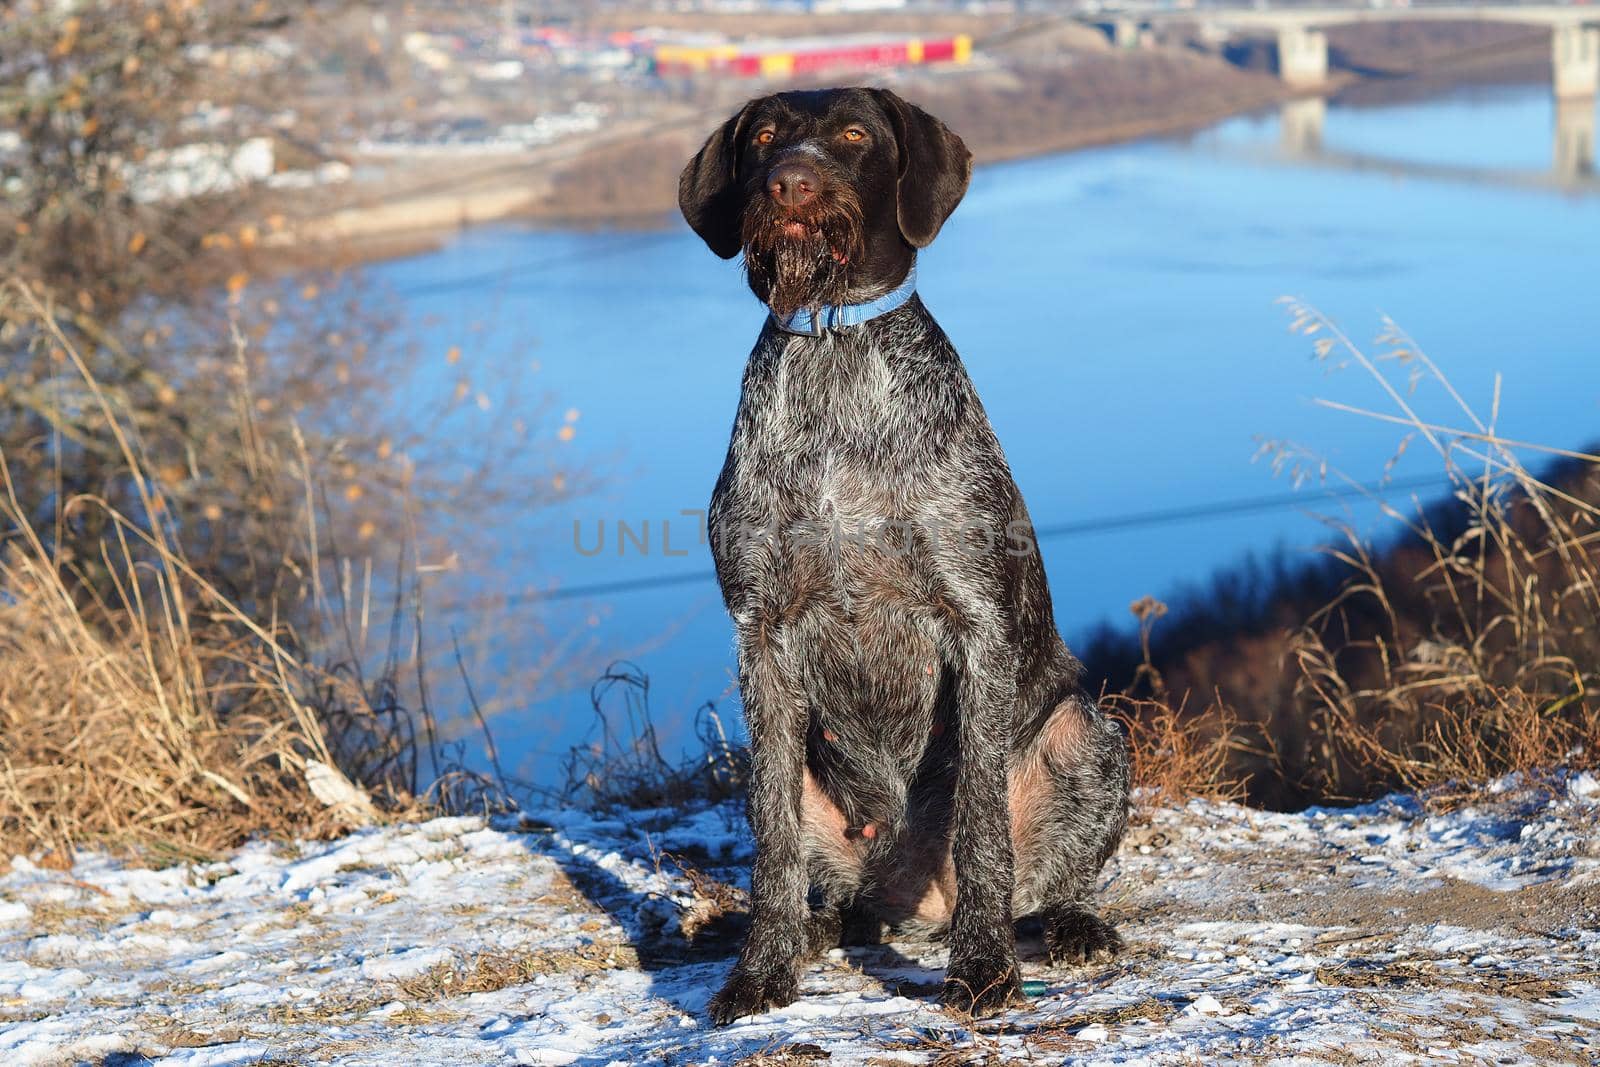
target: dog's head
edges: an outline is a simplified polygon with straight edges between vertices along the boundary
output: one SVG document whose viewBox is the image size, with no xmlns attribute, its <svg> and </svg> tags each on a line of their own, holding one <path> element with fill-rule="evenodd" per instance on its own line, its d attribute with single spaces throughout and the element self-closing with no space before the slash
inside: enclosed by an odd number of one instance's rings
<svg viewBox="0 0 1600 1067">
<path fill-rule="evenodd" d="M 680 177 L 679 203 L 687 222 L 721 258 L 731 258 L 743 250 L 748 279 L 757 296 L 782 315 L 801 307 L 863 300 L 898 285 L 914 260 L 915 249 L 928 246 L 964 195 L 970 177 L 971 155 L 960 138 L 932 116 L 883 89 L 837 89 L 782 93 L 752 100 L 711 135 Z"/>
</svg>

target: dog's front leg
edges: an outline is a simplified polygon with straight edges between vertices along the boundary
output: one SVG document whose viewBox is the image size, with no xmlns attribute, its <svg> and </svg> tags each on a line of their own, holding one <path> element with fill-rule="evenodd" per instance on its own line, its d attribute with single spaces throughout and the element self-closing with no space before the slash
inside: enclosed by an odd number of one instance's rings
<svg viewBox="0 0 1600 1067">
<path fill-rule="evenodd" d="M 953 853 L 957 890 L 949 938 L 950 954 L 943 994 L 944 1004 L 955 1012 L 981 1017 L 1027 1002 L 1022 993 L 1012 920 L 1013 864 L 1007 782 L 1012 713 L 1016 693 L 1015 660 L 999 619 L 983 618 L 966 626 L 960 642 L 960 675 L 957 691 L 959 754 L 953 813 Z"/>
<path fill-rule="evenodd" d="M 718 1025 L 793 1001 L 798 996 L 798 969 L 806 950 L 808 874 L 802 847 L 801 805 L 807 713 L 804 695 L 794 683 L 796 673 L 786 661 L 782 628 L 759 622 L 739 626 L 740 685 L 751 746 L 751 776 L 747 804 L 757 849 L 752 878 L 751 926 L 735 969 L 708 1006 L 712 1021 Z"/>
</svg>

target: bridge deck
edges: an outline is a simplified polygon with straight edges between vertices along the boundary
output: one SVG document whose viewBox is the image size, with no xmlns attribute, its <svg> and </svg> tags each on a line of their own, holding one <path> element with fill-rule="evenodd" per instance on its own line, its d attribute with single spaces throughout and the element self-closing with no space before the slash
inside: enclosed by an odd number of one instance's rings
<svg viewBox="0 0 1600 1067">
<path fill-rule="evenodd" d="M 1359 23 L 1407 21 L 1485 21 L 1519 23 L 1554 27 L 1600 23 L 1600 6 L 1578 5 L 1496 5 L 1444 4 L 1406 7 L 1301 7 L 1270 9 L 1209 7 L 1184 10 L 1133 5 L 1102 13 L 1095 19 L 1132 18 L 1147 22 L 1202 22 L 1237 29 L 1281 30 L 1291 28 L 1321 28 Z"/>
</svg>

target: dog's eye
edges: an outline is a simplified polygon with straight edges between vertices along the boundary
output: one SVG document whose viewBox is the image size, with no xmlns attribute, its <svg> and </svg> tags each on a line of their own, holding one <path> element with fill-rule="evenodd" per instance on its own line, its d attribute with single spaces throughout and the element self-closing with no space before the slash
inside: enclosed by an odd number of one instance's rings
<svg viewBox="0 0 1600 1067">
<path fill-rule="evenodd" d="M 760 130 L 756 135 L 755 140 L 756 144 L 765 145 L 772 143 L 775 138 L 775 134 L 773 130 L 769 129 Z"/>
<path fill-rule="evenodd" d="M 851 127 L 844 130 L 842 135 L 846 141 L 857 142 L 865 139 L 867 133 L 859 127 Z"/>
</svg>

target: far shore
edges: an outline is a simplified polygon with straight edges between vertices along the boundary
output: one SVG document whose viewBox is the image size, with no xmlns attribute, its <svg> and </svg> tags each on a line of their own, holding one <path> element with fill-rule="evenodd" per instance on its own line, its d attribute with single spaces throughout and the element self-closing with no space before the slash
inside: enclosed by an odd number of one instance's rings
<svg viewBox="0 0 1600 1067">
<path fill-rule="evenodd" d="M 341 264 L 372 263 L 419 254 L 438 248 L 465 227 L 498 222 L 524 222 L 554 228 L 650 231 L 676 224 L 676 169 L 694 150 L 693 138 L 681 135 L 640 135 L 632 142 L 610 138 L 591 145 L 573 161 L 584 169 L 642 155 L 671 155 L 673 170 L 647 186 L 648 192 L 624 204 L 576 180 L 558 193 L 530 194 L 530 190 L 564 184 L 565 166 L 559 164 L 552 175 L 531 162 L 523 169 L 496 167 L 493 174 L 464 173 L 457 188 L 417 197 L 401 196 L 338 211 L 318 222 L 336 229 L 331 236 L 301 243 L 301 250 L 314 243 L 336 248 Z M 1269 84 L 1263 90 L 1208 107 L 1186 107 L 1169 114 L 1071 126 L 1011 140 L 975 138 L 974 165 L 980 167 L 1097 147 L 1194 132 L 1239 115 L 1259 111 L 1292 96 Z"/>
<path fill-rule="evenodd" d="M 677 172 L 717 121 L 744 97 L 775 88 L 753 81 L 725 83 L 709 88 L 703 100 L 665 105 L 650 119 L 637 119 L 521 156 L 442 170 L 425 168 L 388 191 L 353 190 L 352 201 L 305 221 L 285 254 L 286 266 L 314 253 L 320 261 L 347 266 L 425 253 L 444 244 L 467 225 L 514 220 L 558 228 L 659 229 L 675 224 Z M 887 72 L 869 80 L 890 86 L 944 119 L 966 139 L 979 166 L 1133 141 L 1187 134 L 1239 115 L 1263 111 L 1296 97 L 1270 70 L 1238 68 L 1216 57 L 1168 46 L 1118 52 L 1079 36 L 1057 43 L 1070 58 L 1064 63 L 1055 52 L 1043 63 L 1032 54 L 1004 55 L 971 67 Z M 1472 83 L 1529 81 L 1549 59 L 1537 41 L 1512 39 L 1503 47 L 1459 49 L 1408 73 L 1373 76 L 1340 71 L 1317 95 L 1330 97 L 1351 89 L 1367 94 L 1425 96 Z M 1363 46 L 1378 55 L 1385 44 L 1353 38 L 1345 43 L 1345 53 L 1360 58 Z M 1418 32 L 1443 33 L 1431 26 Z"/>
</svg>

